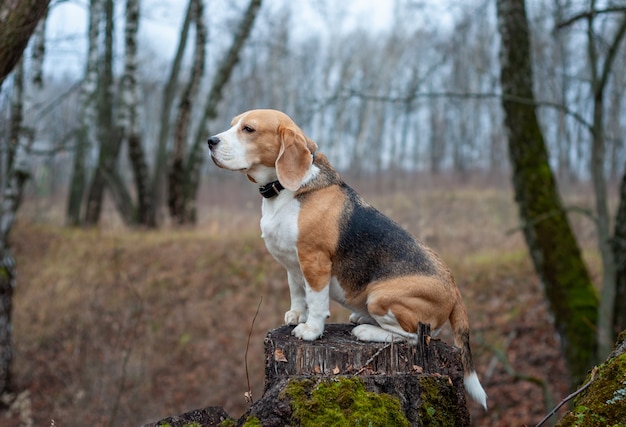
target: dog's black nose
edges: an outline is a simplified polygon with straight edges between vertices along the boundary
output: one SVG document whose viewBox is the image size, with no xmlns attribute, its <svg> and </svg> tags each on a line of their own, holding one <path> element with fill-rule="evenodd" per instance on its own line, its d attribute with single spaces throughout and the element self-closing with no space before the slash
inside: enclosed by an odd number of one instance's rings
<svg viewBox="0 0 626 427">
<path fill-rule="evenodd" d="M 213 136 L 208 139 L 208 144 L 210 148 L 215 147 L 220 141 L 220 140 L 217 136 Z"/>
</svg>

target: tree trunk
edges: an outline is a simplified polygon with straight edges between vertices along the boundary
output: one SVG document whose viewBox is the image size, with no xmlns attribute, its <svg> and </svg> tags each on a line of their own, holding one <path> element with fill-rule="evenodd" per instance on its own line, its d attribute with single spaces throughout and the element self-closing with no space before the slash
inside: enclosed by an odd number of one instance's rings
<svg viewBox="0 0 626 427">
<path fill-rule="evenodd" d="M 588 54 L 591 72 L 591 82 L 593 97 L 593 115 L 591 165 L 591 174 L 595 198 L 599 252 L 602 260 L 603 273 L 601 297 L 598 312 L 597 338 L 598 344 L 598 359 L 603 358 L 610 352 L 617 331 L 613 330 L 613 310 L 615 303 L 616 279 L 616 266 L 610 240 L 610 220 L 606 182 L 605 162 L 606 152 L 604 132 L 604 95 L 613 63 L 618 53 L 618 48 L 626 32 L 626 13 L 620 23 L 613 41 L 610 45 L 604 62 L 600 68 L 598 54 L 596 48 L 596 37 L 593 20 L 594 14 L 590 13 L 587 20 L 588 30 Z M 595 10 L 595 1 L 591 0 L 590 10 Z"/>
<path fill-rule="evenodd" d="M 9 166 L 9 158 L 7 158 L 7 179 L 5 183 L 0 206 L 0 395 L 10 391 L 11 387 L 11 366 L 13 358 L 12 331 L 11 319 L 13 298 L 13 293 L 15 286 L 15 261 L 10 250 L 9 235 L 21 202 L 24 184 L 30 175 L 29 157 L 33 139 L 33 132 L 25 129 L 22 125 L 22 116 L 21 112 L 11 119 L 20 121 L 16 126 L 20 130 L 15 141 L 9 141 L 11 144 L 15 142 L 12 159 Z M 16 85 L 19 89 L 14 92 L 20 99 L 13 102 L 20 106 L 18 110 L 30 108 L 25 104 L 23 70 L 16 74 Z M 22 61 L 20 68 L 24 67 Z"/>
<path fill-rule="evenodd" d="M 200 172 L 204 157 L 204 145 L 209 134 L 208 125 L 210 121 L 216 117 L 218 105 L 222 98 L 224 89 L 230 78 L 233 70 L 239 60 L 241 51 L 245 42 L 250 34 L 262 2 L 262 0 L 251 0 L 235 35 L 231 46 L 225 57 L 219 66 L 209 92 L 208 99 L 199 127 L 188 156 L 184 189 L 185 194 L 184 205 L 184 214 L 185 222 L 193 224 L 196 220 L 196 200 L 200 177 Z"/>
<path fill-rule="evenodd" d="M 498 25 L 501 38 L 501 80 L 503 96 L 502 101 L 508 137 L 509 155 L 512 167 L 514 192 L 523 225 L 523 231 L 535 269 L 541 280 L 555 320 L 555 326 L 561 337 L 561 344 L 571 375 L 571 385 L 579 384 L 595 359 L 595 327 L 597 319 L 598 300 L 559 196 L 553 174 L 549 164 L 547 151 L 535 112 L 531 70 L 530 41 L 524 0 L 497 0 Z"/>
<path fill-rule="evenodd" d="M 196 36 L 194 54 L 194 61 L 189 82 L 181 96 L 174 134 L 174 147 L 169 175 L 169 203 L 170 214 L 175 223 L 184 224 L 184 179 L 185 174 L 184 155 L 188 140 L 188 133 L 193 105 L 196 99 L 199 86 L 204 70 L 207 35 L 207 31 L 204 21 L 204 16 L 202 0 L 193 0 L 193 8 L 192 15 L 196 30 Z"/>
<path fill-rule="evenodd" d="M 167 153 L 168 146 L 167 142 L 169 137 L 170 127 L 171 112 L 175 97 L 177 83 L 183 57 L 185 51 L 194 4 L 197 0 L 189 0 L 188 6 L 181 30 L 179 43 L 170 73 L 169 78 L 164 90 L 161 109 L 161 126 L 155 159 L 154 172 L 152 182 L 152 193 L 155 209 L 158 214 L 163 203 L 164 195 L 165 191 L 164 187 L 168 156 Z"/>
<path fill-rule="evenodd" d="M 35 30 L 39 21 L 46 14 L 50 0 L 21 0 L 19 1 L 4 1 L 0 2 L 0 88 L 6 77 L 13 69 L 21 58 L 24 51 L 32 34 Z"/>
<path fill-rule="evenodd" d="M 32 81 L 33 85 L 39 89 L 43 88 L 43 65 L 45 54 L 45 38 L 48 8 L 45 12 L 40 20 L 33 35 L 33 37 L 31 67 Z"/>
<path fill-rule="evenodd" d="M 612 246 L 616 268 L 616 284 L 615 297 L 613 311 L 614 316 L 613 321 L 613 330 L 626 330 L 626 169 L 625 169 L 620 188 L 619 202 L 615 219 L 614 232 L 612 242 Z"/>
<path fill-rule="evenodd" d="M 125 63 L 122 87 L 122 105 L 120 109 L 119 126 L 124 132 L 128 140 L 128 154 L 131 162 L 137 195 L 137 205 L 136 222 L 141 225 L 149 227 L 156 227 L 156 217 L 152 197 L 146 156 L 142 144 L 138 123 L 138 100 L 139 96 L 137 86 L 137 39 L 140 10 L 139 0 L 127 0 L 126 7 L 125 50 Z"/>
<path fill-rule="evenodd" d="M 96 94 L 98 75 L 98 63 L 99 57 L 98 53 L 99 21 L 102 14 L 101 7 L 101 0 L 91 0 L 89 12 L 88 46 L 86 70 L 81 89 L 81 98 L 82 110 L 80 120 L 80 130 L 78 134 L 77 146 L 74 155 L 74 160 L 66 215 L 68 225 L 78 226 L 81 221 L 81 208 L 86 185 L 87 173 L 85 162 L 88 149 L 97 145 L 97 121 Z"/>
<path fill-rule="evenodd" d="M 114 7 L 113 0 L 104 0 L 104 13 L 106 21 L 104 59 L 98 85 L 98 100 L 97 104 L 99 124 L 99 137 L 100 147 L 98 163 L 92 179 L 87 198 L 85 216 L 85 225 L 95 226 L 99 221 L 101 213 L 106 182 L 106 174 L 113 174 L 122 141 L 115 137 L 113 118 L 113 61 Z"/>
</svg>

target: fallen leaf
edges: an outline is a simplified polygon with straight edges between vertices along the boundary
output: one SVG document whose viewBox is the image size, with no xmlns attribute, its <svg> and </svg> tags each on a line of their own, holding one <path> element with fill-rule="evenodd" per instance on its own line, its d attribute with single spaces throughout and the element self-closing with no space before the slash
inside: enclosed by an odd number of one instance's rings
<svg viewBox="0 0 626 427">
<path fill-rule="evenodd" d="M 275 361 L 279 362 L 283 362 L 287 363 L 288 361 L 285 356 L 282 350 L 277 348 L 274 352 L 274 357 Z"/>
<path fill-rule="evenodd" d="M 335 375 L 339 374 L 340 370 L 338 366 L 336 366 L 332 371 Z"/>
<path fill-rule="evenodd" d="M 417 365 L 413 365 L 413 367 L 412 368 L 414 372 L 419 373 L 423 373 L 423 369 L 422 367 Z"/>
</svg>

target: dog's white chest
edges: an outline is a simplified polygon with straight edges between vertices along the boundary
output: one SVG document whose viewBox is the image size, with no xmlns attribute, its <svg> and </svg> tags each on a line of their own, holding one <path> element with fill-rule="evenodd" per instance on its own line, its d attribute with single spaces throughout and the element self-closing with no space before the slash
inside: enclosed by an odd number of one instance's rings
<svg viewBox="0 0 626 427">
<path fill-rule="evenodd" d="M 262 232 L 262 237 L 265 241 L 266 246 L 272 255 L 282 264 L 286 267 L 292 266 L 298 263 L 296 245 L 298 237 L 298 218 L 300 207 L 299 202 L 293 198 L 291 194 L 284 192 L 274 199 L 268 200 L 263 200 L 262 211 L 262 216 L 260 224 Z"/>
</svg>

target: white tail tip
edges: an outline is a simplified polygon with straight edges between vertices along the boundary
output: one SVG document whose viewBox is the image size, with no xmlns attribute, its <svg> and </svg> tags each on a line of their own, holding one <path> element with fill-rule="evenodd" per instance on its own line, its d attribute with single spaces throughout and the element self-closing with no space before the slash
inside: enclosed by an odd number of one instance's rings
<svg viewBox="0 0 626 427">
<path fill-rule="evenodd" d="M 465 390 L 472 399 L 479 403 L 487 410 L 487 404 L 486 402 L 487 396 L 485 392 L 478 379 L 476 372 L 475 371 L 465 376 L 464 381 Z"/>
</svg>

